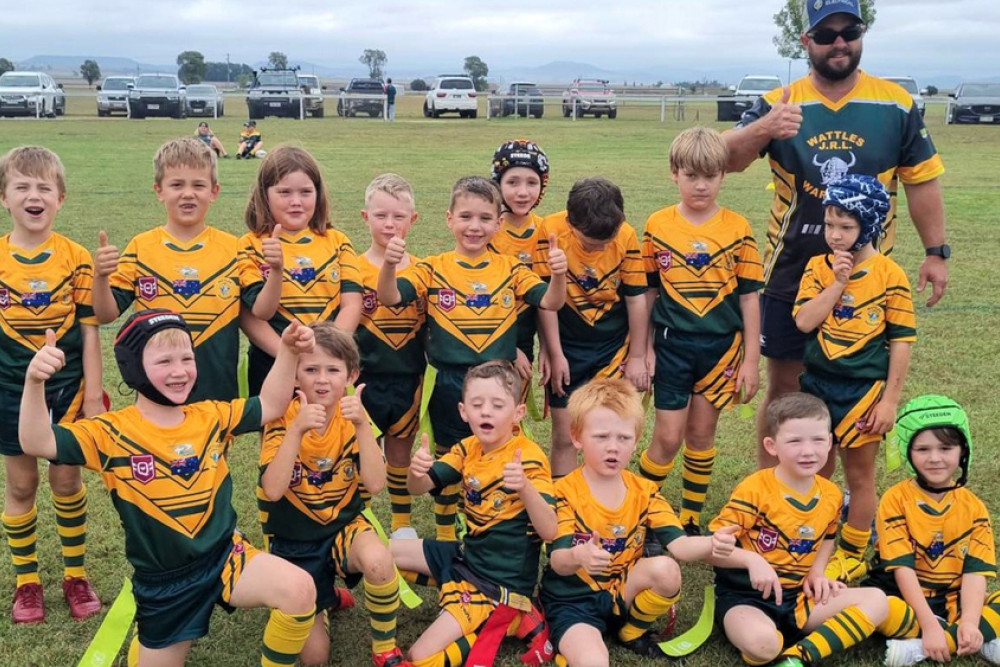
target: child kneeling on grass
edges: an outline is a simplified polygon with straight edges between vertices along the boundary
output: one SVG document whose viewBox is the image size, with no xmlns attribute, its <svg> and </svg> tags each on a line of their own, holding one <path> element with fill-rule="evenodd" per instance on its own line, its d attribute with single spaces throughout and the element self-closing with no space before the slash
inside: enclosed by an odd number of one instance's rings
<svg viewBox="0 0 1000 667">
<path fill-rule="evenodd" d="M 98 471 L 110 493 L 124 529 L 126 556 L 134 569 L 133 579 L 139 647 L 129 663 L 182 666 L 193 641 L 206 635 L 215 603 L 226 609 L 264 607 L 273 609 L 263 637 L 261 666 L 293 665 L 306 640 L 314 620 L 316 590 L 308 574 L 285 560 L 256 550 L 236 528 L 236 514 L 231 502 L 232 484 L 226 456 L 234 436 L 255 430 L 284 414 L 294 388 L 296 356 L 313 349 L 313 331 L 294 323 L 283 332 L 277 358 L 263 385 L 260 396 L 227 402 L 209 401 L 184 404 L 198 380 L 190 328 L 179 314 L 160 308 L 133 314 L 123 325 L 113 346 L 124 383 L 137 391 L 136 405 L 66 425 L 49 425 L 44 384 L 65 365 L 66 358 L 51 330 L 46 331 L 46 342 L 29 364 L 21 406 L 19 438 L 29 454 Z"/>
</svg>

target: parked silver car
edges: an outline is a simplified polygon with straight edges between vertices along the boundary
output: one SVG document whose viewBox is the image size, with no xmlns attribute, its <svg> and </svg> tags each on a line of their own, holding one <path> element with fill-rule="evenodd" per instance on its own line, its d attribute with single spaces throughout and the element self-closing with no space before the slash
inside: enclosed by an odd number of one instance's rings
<svg viewBox="0 0 1000 667">
<path fill-rule="evenodd" d="M 959 123 L 996 124 L 1000 123 L 1000 83 L 992 82 L 982 82 L 980 83 L 963 83 L 949 96 L 953 98 L 949 106 L 948 123 Z"/>
<path fill-rule="evenodd" d="M 127 106 L 128 86 L 134 84 L 134 78 L 130 76 L 107 76 L 97 88 L 97 112 L 99 117 L 105 117 L 117 112 L 127 115 Z"/>
<path fill-rule="evenodd" d="M 224 117 L 224 99 L 222 94 L 215 85 L 208 84 L 189 84 L 186 89 L 186 93 L 189 115 L 193 116 Z"/>
<path fill-rule="evenodd" d="M 0 116 L 30 116 L 55 117 L 60 109 L 56 98 L 63 96 L 61 89 L 48 74 L 40 72 L 18 71 L 10 71 L 0 75 Z M 63 111 L 65 102 L 63 97 Z"/>
<path fill-rule="evenodd" d="M 926 108 L 926 103 L 922 96 L 918 85 L 914 78 L 906 76 L 889 76 L 883 78 L 898 84 L 903 87 L 906 92 L 910 94 L 921 116 L 924 116 Z"/>
</svg>

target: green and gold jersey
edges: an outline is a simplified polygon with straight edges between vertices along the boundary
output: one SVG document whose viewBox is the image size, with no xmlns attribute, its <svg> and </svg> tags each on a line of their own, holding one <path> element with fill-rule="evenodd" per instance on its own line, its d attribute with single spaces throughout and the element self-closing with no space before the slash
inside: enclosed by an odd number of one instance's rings
<svg viewBox="0 0 1000 667">
<path fill-rule="evenodd" d="M 261 404 L 257 397 L 226 402 L 205 401 L 183 406 L 184 420 L 176 427 L 163 427 L 145 420 L 135 405 L 63 426 L 53 426 L 59 462 L 84 466 L 100 474 L 124 528 L 126 557 L 136 570 L 144 573 L 169 571 L 185 566 L 217 551 L 222 543 L 231 541 L 236 524 L 236 515 L 231 502 L 232 482 L 226 457 L 234 436 L 261 429 Z"/>
<path fill-rule="evenodd" d="M 894 485 L 881 496 L 877 513 L 878 540 L 875 565 L 876 575 L 904 567 L 915 570 L 926 598 L 943 598 L 960 593 L 962 574 L 974 574 L 996 577 L 996 565 L 994 539 L 989 513 L 984 503 L 972 492 L 965 487 L 946 492 L 941 500 L 935 500 L 919 487 L 912 478 Z"/>
<path fill-rule="evenodd" d="M 188 402 L 203 400 L 232 400 L 238 396 L 237 369 L 239 354 L 239 316 L 241 287 L 237 262 L 238 243 L 234 235 L 208 226 L 196 237 L 188 241 L 179 241 L 161 226 L 137 235 L 129 242 L 121 256 L 117 271 L 110 278 L 112 292 L 120 312 L 125 312 L 135 301 L 137 310 L 164 308 L 180 313 L 191 328 L 198 372 L 198 383 Z"/>
<path fill-rule="evenodd" d="M 287 490 L 279 501 L 268 501 L 258 483 L 258 503 L 263 532 L 280 538 L 302 541 L 320 540 L 336 534 L 361 513 L 364 505 L 360 490 L 360 452 L 353 423 L 343 417 L 338 409 L 324 433 L 318 434 L 312 429 L 303 435 Z M 289 426 L 299 414 L 300 401 L 294 400 L 283 417 L 268 424 L 265 428 L 260 460 L 261 477 L 278 452 Z"/>
<path fill-rule="evenodd" d="M 735 525 L 741 527 L 736 546 L 758 553 L 772 566 L 779 577 L 783 588 L 798 589 L 814 562 L 823 540 L 834 540 L 839 522 L 842 499 L 841 491 L 834 483 L 817 475 L 811 490 L 805 495 L 799 494 L 779 480 L 773 467 L 752 473 L 737 485 L 727 503 L 708 528 L 713 532 L 725 526 Z M 716 581 L 731 589 L 752 591 L 747 570 L 716 568 Z"/>
<path fill-rule="evenodd" d="M 269 322 L 275 332 L 280 334 L 293 319 L 307 325 L 320 321 L 332 321 L 339 312 L 341 293 L 363 291 L 356 255 L 348 237 L 339 231 L 331 228 L 324 234 L 317 234 L 308 228 L 295 232 L 281 233 L 284 265 L 280 301 L 277 311 Z M 252 309 L 271 267 L 263 259 L 262 236 L 248 232 L 239 241 L 240 250 L 239 269 L 240 280 L 243 287 L 242 301 Z"/>
<path fill-rule="evenodd" d="M 492 252 L 510 256 L 537 272 L 536 261 L 540 256 L 547 254 L 548 238 L 542 217 L 532 211 L 527 222 L 520 230 L 511 226 L 505 220 L 501 222 L 501 227 L 488 246 Z M 517 346 L 528 354 L 529 358 L 533 358 L 534 350 L 534 339 L 537 328 L 535 309 L 523 301 L 519 308 L 517 324 L 518 334 Z"/>
<path fill-rule="evenodd" d="M 540 277 L 522 263 L 508 256 L 487 252 L 474 259 L 468 259 L 451 251 L 423 259 L 402 272 L 397 279 L 403 305 L 423 298 L 427 306 L 428 335 L 426 346 L 428 361 L 435 366 L 470 366 L 496 359 L 514 360 L 516 356 L 516 319 L 519 306 L 523 301 L 538 307 L 547 289 Z"/>
<path fill-rule="evenodd" d="M 636 233 L 628 222 L 623 223 L 614 239 L 602 250 L 586 251 L 571 228 L 564 211 L 546 217 L 544 222 L 548 234 L 555 234 L 560 248 L 564 250 L 568 263 L 566 305 L 558 312 L 559 330 L 564 346 L 567 340 L 584 346 L 595 339 L 624 338 L 628 333 L 628 318 L 624 297 L 629 296 L 642 296 L 647 290 L 647 282 L 643 266 L 641 250 Z M 539 256 L 536 264 L 540 276 L 547 279 L 550 275 L 545 244 L 545 256 Z"/>
<path fill-rule="evenodd" d="M 460 482 L 468 529 L 464 541 L 464 558 L 473 571 L 493 582 L 525 595 L 532 595 L 537 580 L 541 541 L 531 524 L 527 511 L 519 495 L 503 486 L 503 469 L 519 449 L 525 476 L 548 503 L 553 504 L 553 488 L 548 457 L 538 445 L 522 435 L 517 435 L 491 452 L 484 452 L 481 444 L 475 436 L 464 439 L 434 463 L 429 473 L 437 490 Z"/>
<path fill-rule="evenodd" d="M 609 567 L 599 575 L 591 575 L 582 568 L 571 575 L 559 575 L 548 565 L 543 573 L 542 587 L 546 596 L 570 598 L 596 591 L 620 591 L 630 570 L 643 555 L 643 547 L 647 531 L 651 531 L 664 546 L 685 534 L 675 514 L 660 492 L 657 484 L 625 470 L 621 475 L 626 489 L 624 501 L 616 508 L 606 507 L 595 499 L 580 467 L 554 483 L 558 528 L 557 538 L 549 545 L 550 553 L 560 549 L 567 549 L 591 540 L 594 533 L 598 535 L 603 547 L 612 557 Z"/>
<path fill-rule="evenodd" d="M 356 334 L 361 354 L 361 367 L 365 373 L 422 374 L 425 368 L 424 343 L 426 315 L 426 302 L 419 297 L 411 303 L 390 307 L 384 305 L 377 299 L 377 286 L 379 269 L 363 254 L 358 256 L 359 273 L 363 287 L 362 314 Z M 418 261 L 416 257 L 409 255 L 411 266 Z"/>
<path fill-rule="evenodd" d="M 66 365 L 46 383 L 47 391 L 54 391 L 78 386 L 83 376 L 83 340 L 80 325 L 98 326 L 92 307 L 93 264 L 89 252 L 80 245 L 57 233 L 52 233 L 47 240 L 30 250 L 19 248 L 11 243 L 9 234 L 0 238 L 0 388 L 19 395 L 23 389 L 27 368 L 34 355 L 45 343 L 45 330 L 51 328 L 56 334 L 59 348 L 65 353 Z"/>
<path fill-rule="evenodd" d="M 855 267 L 839 303 L 826 317 L 813 337 L 807 340 L 804 361 L 807 370 L 828 375 L 877 380 L 887 378 L 889 365 L 888 341 L 911 342 L 916 340 L 915 317 L 909 283 L 904 271 L 891 259 L 877 253 Z M 831 255 L 820 255 L 811 259 L 806 268 L 793 310 L 793 317 L 802 306 L 835 282 Z"/>
<path fill-rule="evenodd" d="M 859 70 L 860 77 L 854 88 L 837 102 L 830 101 L 818 91 L 807 76 L 790 83 L 790 103 L 800 106 L 803 119 L 798 133 L 790 139 L 773 140 L 762 150 L 769 158 L 775 192 L 771 208 L 764 268 L 767 295 L 792 303 L 803 270 L 810 257 L 826 252 L 822 201 L 827 185 L 849 173 L 876 176 L 890 191 L 893 205 L 886 221 L 886 235 L 879 248 L 887 256 L 893 249 L 896 231 L 896 195 L 899 179 L 905 184 L 917 184 L 936 178 L 944 172 L 944 167 L 912 98 L 898 85 Z M 779 88 L 764 95 L 743 115 L 740 125 L 746 125 L 767 114 L 783 93 Z"/>
<path fill-rule="evenodd" d="M 712 218 L 700 224 L 693 224 L 682 215 L 677 206 L 671 206 L 655 212 L 648 218 L 643 238 L 643 258 L 649 286 L 658 290 L 658 295 L 651 318 L 657 326 L 690 333 L 729 334 L 743 329 L 740 296 L 760 290 L 763 286 L 763 271 L 760 257 L 751 227 L 743 216 L 721 207 Z"/>
</svg>

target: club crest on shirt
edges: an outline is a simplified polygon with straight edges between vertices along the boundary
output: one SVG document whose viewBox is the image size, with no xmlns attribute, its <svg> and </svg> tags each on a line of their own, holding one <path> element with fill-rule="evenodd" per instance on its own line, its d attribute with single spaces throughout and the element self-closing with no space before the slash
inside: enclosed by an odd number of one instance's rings
<svg viewBox="0 0 1000 667">
<path fill-rule="evenodd" d="M 761 552 L 768 552 L 772 551 L 777 547 L 778 541 L 778 532 L 771 528 L 765 527 L 761 527 L 758 534 L 757 541 L 758 547 Z"/>
<path fill-rule="evenodd" d="M 670 269 L 672 265 L 672 253 L 668 250 L 663 250 L 655 253 L 655 257 L 657 265 L 660 271 L 666 271 Z"/>
<path fill-rule="evenodd" d="M 4 288 L 0 290 L 0 309 L 7 310 L 10 306 L 10 296 L 9 289 Z"/>
<path fill-rule="evenodd" d="M 438 305 L 440 309 L 447 312 L 455 308 L 456 304 L 456 292 L 452 289 L 440 289 L 438 292 Z"/>
<path fill-rule="evenodd" d="M 374 313 L 378 306 L 377 292 L 373 290 L 366 290 L 362 296 L 362 310 L 367 315 Z"/>
<path fill-rule="evenodd" d="M 136 280 L 140 299 L 151 300 L 158 296 L 158 286 L 156 277 L 152 276 L 139 276 Z"/>
<path fill-rule="evenodd" d="M 514 306 L 515 299 L 513 291 L 509 289 L 506 289 L 501 292 L 500 299 L 501 304 L 504 309 L 510 309 Z"/>
<path fill-rule="evenodd" d="M 296 461 L 294 464 L 291 476 L 288 487 L 293 487 L 297 486 L 301 483 L 302 477 L 302 467 L 300 461 Z"/>
<path fill-rule="evenodd" d="M 133 479 L 143 484 L 146 484 L 153 480 L 156 476 L 155 460 L 152 454 L 145 454 L 143 455 L 134 455 L 130 456 L 130 462 Z"/>
</svg>

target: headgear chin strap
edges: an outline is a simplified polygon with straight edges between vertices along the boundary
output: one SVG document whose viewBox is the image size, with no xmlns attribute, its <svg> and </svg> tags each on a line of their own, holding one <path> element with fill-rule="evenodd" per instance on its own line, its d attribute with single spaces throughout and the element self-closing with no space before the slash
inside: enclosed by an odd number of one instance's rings
<svg viewBox="0 0 1000 667">
<path fill-rule="evenodd" d="M 160 405 L 169 406 L 182 405 L 165 397 L 159 390 L 155 388 L 147 375 L 142 362 L 144 349 L 153 335 L 162 330 L 173 328 L 181 329 L 191 337 L 190 330 L 182 316 L 175 312 L 165 309 L 155 308 L 134 313 L 126 320 L 115 339 L 114 348 L 115 357 L 124 383 L 148 399 Z"/>
<path fill-rule="evenodd" d="M 828 184 L 823 202 L 823 206 L 835 206 L 854 216 L 859 221 L 860 229 L 858 238 L 850 250 L 854 253 L 884 235 L 884 223 L 890 209 L 890 196 L 884 185 L 875 177 L 859 174 L 847 174 L 842 178 Z"/>
<path fill-rule="evenodd" d="M 539 195 L 532 208 L 536 208 L 544 196 L 549 178 L 549 164 L 546 155 L 539 145 L 533 141 L 525 139 L 518 139 L 505 142 L 498 147 L 494 154 L 491 169 L 491 178 L 500 186 L 503 175 L 508 169 L 516 167 L 523 167 L 533 170 L 538 174 L 541 184 Z M 504 207 L 510 211 L 508 204 L 504 201 Z"/>
<path fill-rule="evenodd" d="M 923 395 L 910 400 L 900 411 L 896 425 L 896 444 L 907 463 L 908 468 L 916 477 L 916 481 L 921 488 L 932 493 L 947 492 L 966 485 L 972 454 L 972 439 L 967 414 L 961 406 L 950 398 L 940 395 Z M 956 429 L 962 437 L 962 453 L 959 463 L 960 477 L 951 487 L 931 487 L 916 469 L 912 462 L 911 447 L 913 441 L 920 432 L 929 429 L 947 427 Z"/>
</svg>

